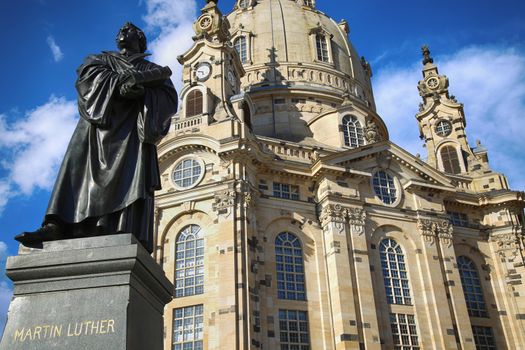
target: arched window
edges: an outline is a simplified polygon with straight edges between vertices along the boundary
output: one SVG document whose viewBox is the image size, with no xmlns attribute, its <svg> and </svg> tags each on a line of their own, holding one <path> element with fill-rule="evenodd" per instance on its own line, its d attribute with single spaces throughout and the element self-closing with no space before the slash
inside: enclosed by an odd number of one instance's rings
<svg viewBox="0 0 525 350">
<path fill-rule="evenodd" d="M 176 243 L 176 252 L 175 291 L 175 297 L 181 297 L 199 294 L 203 294 L 204 282 L 204 240 L 203 233 L 200 227 L 196 225 L 189 225 L 182 229 L 177 238 Z"/>
<path fill-rule="evenodd" d="M 300 240 L 293 234 L 288 232 L 283 232 L 276 237 L 275 244 L 277 275 L 278 299 L 299 300 L 303 301 L 306 300 L 305 279 L 302 250 Z"/>
<path fill-rule="evenodd" d="M 343 123 L 344 142 L 346 146 L 354 148 L 364 145 L 364 138 L 363 129 L 361 124 L 355 116 L 345 116 L 342 121 Z"/>
<path fill-rule="evenodd" d="M 455 147 L 451 146 L 444 146 L 440 152 L 444 170 L 445 172 L 453 174 L 457 174 L 461 173 L 461 169 L 457 151 Z"/>
<path fill-rule="evenodd" d="M 317 34 L 316 37 L 317 58 L 320 61 L 325 62 L 329 62 L 328 45 L 327 41 L 326 36 L 325 36 L 321 34 Z"/>
<path fill-rule="evenodd" d="M 196 89 L 191 91 L 188 95 L 186 99 L 186 117 L 190 117 L 198 115 L 203 113 L 203 95 L 201 91 Z"/>
<path fill-rule="evenodd" d="M 459 272 L 469 315 L 472 317 L 488 317 L 484 300 L 481 283 L 478 272 L 474 263 L 472 260 L 465 256 L 460 256 L 457 260 Z"/>
<path fill-rule="evenodd" d="M 395 183 L 394 177 L 393 177 L 385 171 L 382 170 L 375 173 L 373 177 L 373 188 L 376 195 L 384 203 L 390 205 L 394 204 L 398 200 L 397 189 Z"/>
<path fill-rule="evenodd" d="M 405 259 L 401 246 L 394 240 L 389 238 L 381 241 L 380 246 L 380 256 L 383 275 L 387 299 L 388 304 L 403 304 L 408 305 L 412 304 L 406 265 Z"/>
<path fill-rule="evenodd" d="M 236 38 L 234 42 L 234 46 L 239 55 L 241 61 L 244 65 L 247 61 L 247 40 L 245 36 L 241 36 L 237 38 Z"/>
</svg>

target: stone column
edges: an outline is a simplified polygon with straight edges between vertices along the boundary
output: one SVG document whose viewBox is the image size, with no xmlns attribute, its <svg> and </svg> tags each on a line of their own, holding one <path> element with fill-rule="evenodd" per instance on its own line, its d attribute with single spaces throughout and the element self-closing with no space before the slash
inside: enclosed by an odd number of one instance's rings
<svg viewBox="0 0 525 350">
<path fill-rule="evenodd" d="M 357 321 L 356 305 L 354 296 L 350 262 L 353 260 L 349 248 L 345 211 L 340 204 L 325 204 L 321 211 L 321 215 L 320 219 L 324 234 L 324 246 L 327 269 L 328 282 L 333 328 L 334 343 L 337 350 L 350 349 L 359 349 L 359 335 Z"/>
<path fill-rule="evenodd" d="M 376 309 L 370 264 L 368 245 L 365 229 L 366 212 L 361 208 L 348 208 L 347 211 L 351 244 L 351 248 L 353 253 L 353 266 L 355 273 L 355 280 L 357 293 L 359 312 L 359 326 L 362 332 L 365 348 L 371 350 L 376 349 L 381 350 L 378 320 Z"/>
<path fill-rule="evenodd" d="M 101 349 L 124 350 L 163 350 L 163 308 L 172 298 L 173 286 L 165 276 L 161 268 L 131 234 L 115 235 L 47 242 L 39 249 L 20 248 L 19 255 L 8 259 L 5 272 L 14 283 L 14 296 L 9 307 L 8 320 L 0 346 L 0 350 L 44 350 Z"/>
</svg>

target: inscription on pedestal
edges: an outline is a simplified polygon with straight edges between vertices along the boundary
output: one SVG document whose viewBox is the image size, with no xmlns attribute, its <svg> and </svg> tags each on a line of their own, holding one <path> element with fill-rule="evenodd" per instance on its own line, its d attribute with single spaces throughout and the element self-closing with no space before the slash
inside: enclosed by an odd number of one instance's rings
<svg viewBox="0 0 525 350">
<path fill-rule="evenodd" d="M 93 320 L 77 322 L 65 324 L 37 325 L 29 327 L 24 327 L 16 329 L 13 336 L 13 343 L 19 343 L 39 341 L 64 337 L 71 337 L 90 336 L 115 333 L 115 319 L 104 319 L 102 320 Z"/>
</svg>

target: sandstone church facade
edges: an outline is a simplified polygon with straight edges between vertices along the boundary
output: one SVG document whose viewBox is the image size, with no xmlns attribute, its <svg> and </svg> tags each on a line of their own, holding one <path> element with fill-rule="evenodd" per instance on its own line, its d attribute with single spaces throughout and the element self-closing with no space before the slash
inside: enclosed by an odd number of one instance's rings
<svg viewBox="0 0 525 350">
<path fill-rule="evenodd" d="M 215 1 L 209 1 L 195 23 L 194 46 L 178 58 L 183 67 L 182 110 L 174 117 L 170 133 L 158 147 L 163 189 L 156 194 L 156 258 L 175 285 L 175 297 L 165 310 L 165 349 L 295 349 L 299 350 L 384 349 L 476 349 L 480 350 L 525 349 L 525 284 L 523 225 L 524 193 L 511 190 L 504 175 L 490 168 L 486 149 L 480 144 L 473 148 L 468 144 L 463 106 L 449 92 L 449 79 L 438 71 L 427 47 L 423 49 L 422 80 L 417 84 L 422 100 L 416 119 L 428 153 L 426 161 L 409 153 L 390 141 L 388 127 L 376 112 L 369 64 L 359 56 L 348 39 L 349 28 L 345 20 L 337 23 L 317 9 L 314 0 L 239 0 L 230 14 L 223 17 Z"/>
</svg>

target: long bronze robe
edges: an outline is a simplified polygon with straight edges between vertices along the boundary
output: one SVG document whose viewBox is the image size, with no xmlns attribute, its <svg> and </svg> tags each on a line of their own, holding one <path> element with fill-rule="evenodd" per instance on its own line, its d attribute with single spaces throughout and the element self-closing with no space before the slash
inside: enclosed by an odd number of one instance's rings
<svg viewBox="0 0 525 350">
<path fill-rule="evenodd" d="M 132 67 L 140 71 L 160 67 L 144 59 L 145 53 L 127 57 L 115 52 L 103 52 L 102 54 L 88 56 L 83 64 L 77 69 L 78 79 L 76 83 L 80 119 L 71 140 L 58 175 L 46 214 L 46 221 L 59 220 L 66 224 L 66 232 L 73 237 L 120 233 L 133 233 L 151 253 L 153 246 L 153 201 L 154 191 L 160 189 L 160 181 L 156 149 L 156 143 L 168 133 L 171 117 L 176 113 L 178 100 L 176 92 L 169 79 L 159 86 L 145 87 L 144 98 L 128 99 L 119 96 L 119 74 Z"/>
</svg>

